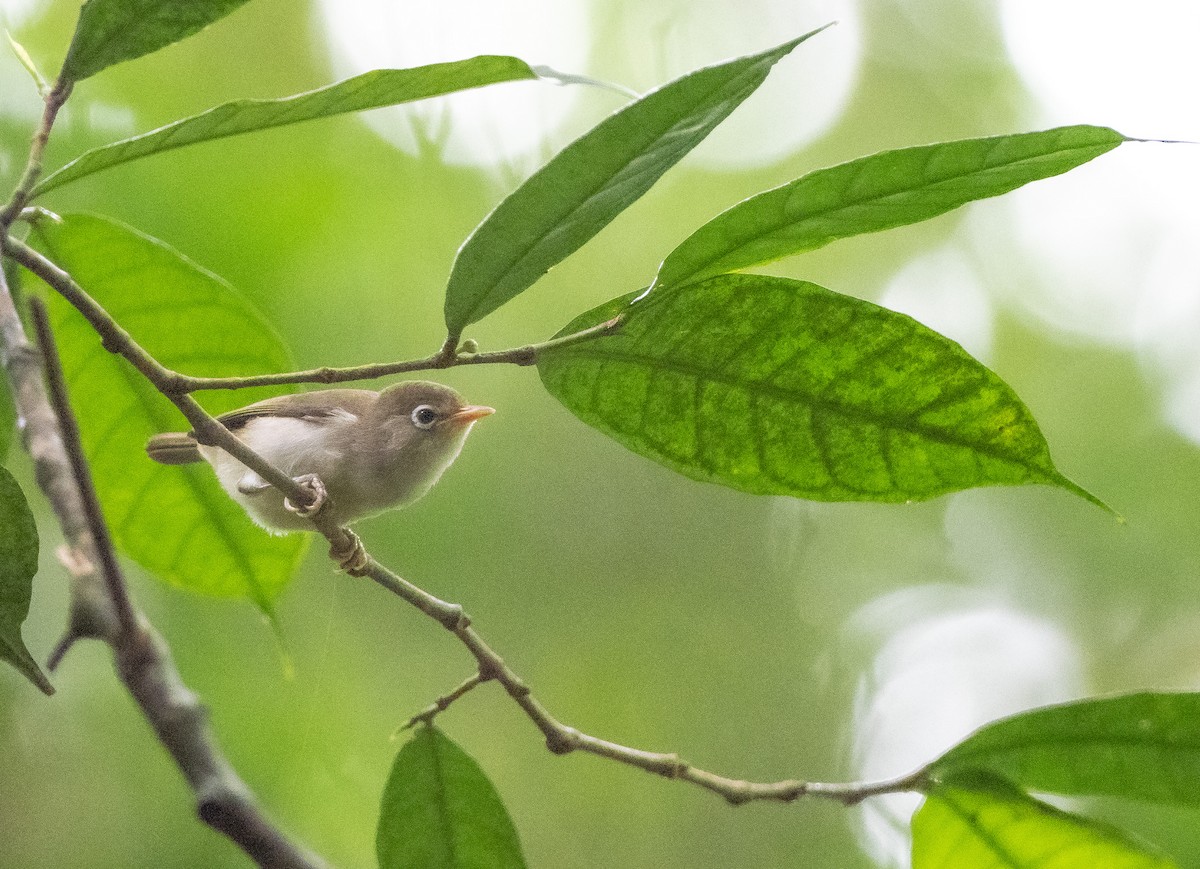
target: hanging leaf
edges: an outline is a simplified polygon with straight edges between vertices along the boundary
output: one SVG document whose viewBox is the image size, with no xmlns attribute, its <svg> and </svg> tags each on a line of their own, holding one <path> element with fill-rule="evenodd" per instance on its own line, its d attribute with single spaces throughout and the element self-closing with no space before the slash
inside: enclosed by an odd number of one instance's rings
<svg viewBox="0 0 1200 869">
<path fill-rule="evenodd" d="M 538 78 L 526 62 L 507 56 L 481 56 L 466 60 L 407 69 L 378 69 L 309 92 L 278 99 L 242 99 L 223 104 L 195 116 L 185 118 L 152 131 L 88 151 L 45 178 L 34 188 L 34 197 L 107 168 L 193 144 L 306 121 L 399 104 L 506 81 Z"/>
<path fill-rule="evenodd" d="M 769 51 L 692 72 L 627 105 L 568 146 L 506 198 L 470 236 L 458 253 L 447 287 L 444 318 L 452 337 L 521 293 L 555 265 L 584 244 L 650 188 L 670 168 L 698 144 L 764 81 L 772 66 L 819 29 Z"/>
<path fill-rule="evenodd" d="M 1200 807 L 1200 693 L 1140 693 L 1122 696 L 1087 700 L 1029 711 L 987 725 L 939 758 L 929 769 L 938 776 L 975 768 L 989 769 L 1030 790 L 1068 795 L 1108 795 Z"/>
<path fill-rule="evenodd" d="M 53 687 L 24 644 L 20 629 L 28 614 L 32 595 L 32 581 L 38 567 L 39 539 L 34 519 L 21 489 L 8 471 L 0 466 L 0 658 L 11 664 L 47 695 L 55 693 Z"/>
<path fill-rule="evenodd" d="M 787 184 L 744 200 L 699 228 L 664 259 L 654 287 L 681 285 L 819 248 L 838 239 L 924 221 L 975 200 L 1001 195 L 1032 181 L 1064 173 L 1116 147 L 1127 139 L 1109 128 L 1076 126 L 1023 134 L 958 141 L 887 151 L 829 168 L 818 170 Z"/>
<path fill-rule="evenodd" d="M 1176 863 L 1114 828 L 1055 808 L 1034 799 L 1003 780 L 989 775 L 975 775 L 935 786 L 913 819 L 912 869 L 1120 869 L 1175 869 Z"/>
<path fill-rule="evenodd" d="M 1059 486 L 1098 504 L 1098 500 L 1062 475 L 1052 463 L 1046 443 L 1032 415 L 1007 384 L 953 342 L 907 316 L 805 282 L 755 275 L 726 275 L 681 288 L 663 288 L 633 303 L 627 295 L 576 318 L 559 335 L 587 329 L 624 312 L 626 320 L 616 334 L 543 352 L 537 363 L 545 387 L 574 414 L 635 451 L 690 477 L 760 494 L 787 495 L 823 501 L 916 501 L 975 486 L 1038 483 Z"/>
<path fill-rule="evenodd" d="M 62 79 L 76 82 L 95 74 L 106 67 L 151 53 L 193 34 L 245 4 L 248 0 L 87 0 L 81 9 L 75 32 L 61 72 Z"/>
<path fill-rule="evenodd" d="M 516 831 L 498 793 L 475 761 L 436 728 L 422 726 L 397 755 L 383 797 L 376 842 L 379 869 L 524 869 L 525 865 Z"/>
<path fill-rule="evenodd" d="M 90 325 L 68 304 L 49 290 L 53 325 L 62 348 L 63 364 L 99 495 L 118 548 L 149 571 L 172 584 L 198 592 L 225 597 L 248 597 L 266 611 L 293 575 L 307 544 L 307 535 L 271 536 L 260 530 L 220 488 L 207 464 L 167 467 L 155 464 L 144 454 L 145 441 L 155 433 L 189 428 L 180 413 L 124 360 L 106 351 Z M 203 377 L 287 370 L 293 367 L 281 340 L 259 314 L 226 283 L 161 242 L 107 219 L 73 214 L 59 224 L 39 223 L 41 247 L 152 354 L 167 366 Z M 209 412 L 222 413 L 264 396 L 239 393 L 207 393 L 201 398 Z"/>
</svg>

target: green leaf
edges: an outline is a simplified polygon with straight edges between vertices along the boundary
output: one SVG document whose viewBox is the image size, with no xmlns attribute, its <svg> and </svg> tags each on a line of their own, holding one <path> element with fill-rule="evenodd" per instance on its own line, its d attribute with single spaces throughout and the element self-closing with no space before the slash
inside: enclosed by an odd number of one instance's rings
<svg viewBox="0 0 1200 869">
<path fill-rule="evenodd" d="M 475 761 L 436 728 L 422 726 L 398 754 L 384 791 L 375 847 L 381 869 L 521 869 L 525 866 L 517 833 L 498 793 Z"/>
<path fill-rule="evenodd" d="M 188 37 L 245 4 L 248 0 L 87 0 L 81 10 L 75 32 L 62 68 L 61 77 L 68 81 L 76 82 L 93 75 L 109 66 L 145 55 Z"/>
<path fill-rule="evenodd" d="M 655 287 L 679 285 L 773 261 L 790 255 L 816 249 L 838 239 L 924 221 L 975 200 L 1001 195 L 1032 181 L 1064 173 L 1116 147 L 1127 139 L 1109 128 L 1074 126 L 1033 133 L 958 141 L 887 151 L 829 168 L 818 170 L 787 184 L 746 199 L 699 228 L 665 258 L 655 281 Z"/>
<path fill-rule="evenodd" d="M 236 100 L 138 136 L 89 150 L 42 180 L 34 189 L 35 196 L 110 167 L 185 146 L 270 128 L 413 101 L 506 81 L 538 78 L 526 62 L 508 56 L 481 56 L 466 60 L 407 69 L 377 69 L 307 93 L 271 100 Z"/>
<path fill-rule="evenodd" d="M 8 471 L 0 466 L 0 658 L 10 663 L 47 695 L 55 693 L 53 687 L 24 644 L 20 628 L 28 614 L 32 593 L 32 581 L 38 567 L 39 539 L 34 519 L 21 489 Z"/>
<path fill-rule="evenodd" d="M 566 148 L 513 192 L 480 224 L 459 251 L 446 289 L 445 320 L 452 337 L 521 293 L 554 266 L 584 244 L 650 188 L 658 178 L 698 144 L 764 81 L 773 65 L 819 29 L 769 51 L 698 70 L 673 81 L 619 110 Z"/>
<path fill-rule="evenodd" d="M 987 725 L 939 758 L 929 768 L 934 775 L 946 775 L 970 768 L 990 769 L 1031 790 L 1074 795 L 1108 795 L 1200 807 L 1200 693 L 1140 693 L 1083 701 L 1029 711 Z"/>
<path fill-rule="evenodd" d="M 89 323 L 62 299 L 51 293 L 51 317 L 62 349 L 64 369 L 101 501 L 118 547 L 135 561 L 170 584 L 220 597 L 249 597 L 266 611 L 294 573 L 307 544 L 307 535 L 273 537 L 260 530 L 220 488 L 207 464 L 168 467 L 154 464 L 143 450 L 150 435 L 189 427 L 177 410 L 125 361 L 105 351 Z M 287 370 L 293 367 L 283 343 L 258 313 L 232 287 L 163 243 L 107 219 L 73 214 L 59 224 L 39 223 L 40 246 L 151 353 L 167 366 L 191 374 L 217 376 Z M 240 392 L 204 394 L 202 400 L 209 412 L 222 413 L 263 397 Z"/>
<path fill-rule="evenodd" d="M 1177 864 L 1113 827 L 1071 814 L 1035 800 L 1000 778 L 978 775 L 935 786 L 913 819 L 912 869 L 1115 869 L 1170 869 Z"/>
<path fill-rule="evenodd" d="M 574 320 L 559 335 L 575 333 L 625 312 L 625 323 L 615 334 L 541 352 L 537 363 L 545 387 L 574 414 L 630 448 L 687 476 L 758 494 L 787 495 L 823 501 L 916 501 L 975 486 L 1041 483 L 1060 486 L 1100 504 L 1056 470 L 1035 420 L 1011 388 L 957 344 L 904 315 L 805 282 L 755 275 L 727 275 L 684 287 L 658 290 L 631 304 L 629 296 L 608 303 Z"/>
</svg>

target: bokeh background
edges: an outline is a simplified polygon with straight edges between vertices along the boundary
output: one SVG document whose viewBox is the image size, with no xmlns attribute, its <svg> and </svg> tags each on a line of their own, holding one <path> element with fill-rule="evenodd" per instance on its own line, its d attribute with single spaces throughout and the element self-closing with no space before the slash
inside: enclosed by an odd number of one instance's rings
<svg viewBox="0 0 1200 869">
<path fill-rule="evenodd" d="M 644 748 L 676 751 L 703 767 L 740 778 L 842 780 L 904 774 L 991 718 L 1039 704 L 1133 688 L 1200 688 L 1200 451 L 1200 254 L 1195 145 L 1129 144 L 1074 172 L 911 228 L 849 240 L 767 269 L 893 306 L 958 339 L 1017 389 L 1041 422 L 1059 467 L 1124 513 L 1128 524 L 1051 488 L 983 489 L 911 506 L 833 505 L 754 497 L 687 480 L 631 454 L 575 420 L 542 391 L 532 370 L 494 367 L 446 372 L 444 380 L 501 412 L 479 425 L 458 464 L 419 505 L 358 527 L 372 553 L 433 593 L 460 602 L 558 717 L 591 733 Z M 931 0 L 509 0 L 412 4 L 372 0 L 257 0 L 195 38 L 82 83 L 56 131 L 48 163 L 240 96 L 285 96 L 364 70 L 500 52 L 645 90 L 691 68 L 767 47 L 836 18 L 840 25 L 799 48 L 727 124 L 583 250 L 469 334 L 491 350 L 545 337 L 583 309 L 647 283 L 661 258 L 696 226 L 740 199 L 819 167 L 891 147 L 1088 121 L 1144 138 L 1199 139 L 1200 8 L 1187 0 L 1116 3 Z M 422 356 L 440 345 L 441 290 L 458 244 L 500 198 L 553 151 L 622 104 L 609 90 L 524 82 L 360 118 L 338 118 L 198 147 L 117 169 L 51 194 L 44 206 L 110 214 L 164 240 L 231 281 L 277 325 L 303 368 Z M 209 703 L 220 743 L 279 823 L 340 867 L 372 867 L 375 818 L 399 723 L 470 673 L 470 660 L 441 630 L 371 584 L 337 575 L 317 550 L 279 604 L 282 633 L 297 673 L 288 680 L 272 634 L 251 604 L 198 598 L 130 569 L 137 599 L 170 642 L 185 678 Z M 555 758 L 495 686 L 463 699 L 440 723 L 490 774 L 517 823 L 532 867 L 904 866 L 909 799 L 875 800 L 854 810 L 817 802 L 730 808 L 708 793 L 583 755 Z M 189 791 L 117 682 L 105 647 L 86 643 L 67 657 L 48 700 L 12 671 L 0 670 L 0 867 L 245 867 L 241 852 L 194 820 Z M 39 101 L 15 58 L 0 55 L 0 185 L 9 190 L 23 161 Z M 60 63 L 79 3 L 2 0 L 5 24 L 49 73 Z M 1200 866 L 1196 813 L 1102 802 L 1092 808 L 1166 848 L 1185 866 Z M 25 638 L 43 659 L 64 625 L 65 577 L 52 556 L 58 531 L 42 509 L 43 562 Z M 26 459 L 9 462 L 32 491 Z"/>
</svg>

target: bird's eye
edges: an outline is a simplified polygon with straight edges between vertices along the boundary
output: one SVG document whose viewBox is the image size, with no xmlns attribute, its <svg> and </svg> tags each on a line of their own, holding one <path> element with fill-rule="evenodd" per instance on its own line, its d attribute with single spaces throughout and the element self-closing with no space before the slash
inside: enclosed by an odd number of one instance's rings
<svg viewBox="0 0 1200 869">
<path fill-rule="evenodd" d="M 418 428 L 426 430 L 432 428 L 438 418 L 437 412 L 430 405 L 420 405 L 413 410 L 411 417 L 413 424 Z"/>
</svg>

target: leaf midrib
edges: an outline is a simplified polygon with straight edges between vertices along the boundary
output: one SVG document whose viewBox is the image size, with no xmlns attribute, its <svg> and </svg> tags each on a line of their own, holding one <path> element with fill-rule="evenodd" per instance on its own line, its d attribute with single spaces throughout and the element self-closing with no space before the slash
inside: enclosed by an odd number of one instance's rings
<svg viewBox="0 0 1200 869">
<path fill-rule="evenodd" d="M 1056 479 L 1055 474 L 1026 460 L 999 451 L 987 445 L 978 445 L 968 441 L 955 440 L 941 432 L 916 425 L 907 428 L 893 423 L 889 425 L 887 417 L 873 417 L 857 408 L 846 408 L 827 399 L 817 398 L 800 391 L 790 392 L 780 387 L 761 381 L 746 381 L 723 375 L 713 370 L 686 365 L 678 360 L 644 356 L 636 353 L 608 350 L 602 353 L 580 347 L 554 352 L 559 357 L 579 357 L 603 362 L 610 360 L 640 365 L 653 369 L 664 369 L 699 379 L 706 379 L 730 387 L 784 401 L 806 403 L 814 409 L 839 414 L 857 422 L 879 425 L 921 436 L 938 443 L 954 446 L 966 447 L 994 458 L 1015 463 L 1048 479 Z"/>
<path fill-rule="evenodd" d="M 477 312 L 496 289 L 507 281 L 510 275 L 520 267 L 536 248 L 548 237 L 548 233 L 542 232 L 525 244 L 521 245 L 511 260 L 471 308 L 467 318 L 470 322 Z M 620 169 L 607 176 L 598 186 L 591 187 L 586 197 L 575 206 L 546 222 L 552 227 L 556 227 L 581 212 L 618 178 L 639 158 L 648 153 L 651 148 L 645 148 L 622 162 Z M 656 135 L 651 147 L 661 142 L 682 125 L 684 121 L 704 99 L 714 92 L 708 91 L 687 105 L 687 111 L 676 114 L 676 120 Z M 724 84 L 717 92 L 733 90 L 734 85 L 741 87 L 744 79 L 751 74 L 757 74 L 765 57 Z M 780 58 L 776 58 L 768 64 L 772 67 Z"/>
<path fill-rule="evenodd" d="M 883 204 L 889 200 L 936 189 L 940 186 L 957 182 L 972 176 L 981 176 L 1003 169 L 1013 168 L 1054 155 L 1067 155 L 1075 152 L 1092 150 L 1102 146 L 1097 144 L 1064 149 L 986 168 L 972 172 L 962 172 L 918 187 L 856 199 L 852 202 L 814 210 L 798 218 L 772 221 L 753 239 L 738 244 L 700 262 L 701 267 L 692 269 L 688 275 L 663 286 L 680 287 L 688 285 L 711 275 L 704 275 L 706 268 L 750 247 L 765 236 L 776 234 L 789 227 L 865 206 Z M 793 188 L 793 193 L 802 193 L 802 182 L 820 175 L 837 171 L 858 161 L 816 171 L 794 182 L 788 183 L 759 195 L 766 196 Z M 849 232 L 815 239 L 810 245 L 791 251 L 783 256 L 791 256 L 811 251 L 837 240 L 865 233 L 861 232 Z M 749 268 L 775 260 L 780 257 L 770 257 L 741 265 L 735 269 Z M 944 210 L 943 214 L 979 200 L 972 199 Z M 865 232 L 884 231 L 893 227 L 882 226 Z M 993 194 L 982 198 L 992 198 L 1000 194 Z M 1119 140 L 1110 146 L 1120 145 Z M 858 160 L 870 160 L 870 156 Z"/>
</svg>

